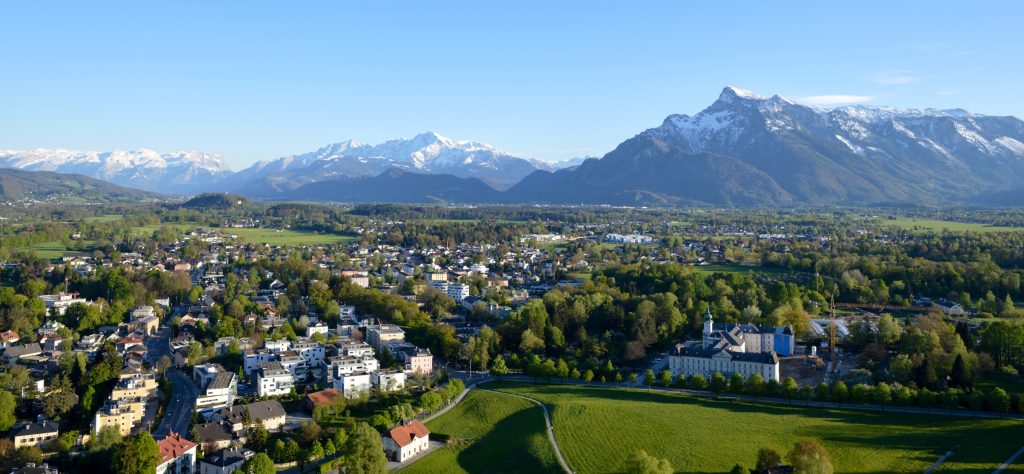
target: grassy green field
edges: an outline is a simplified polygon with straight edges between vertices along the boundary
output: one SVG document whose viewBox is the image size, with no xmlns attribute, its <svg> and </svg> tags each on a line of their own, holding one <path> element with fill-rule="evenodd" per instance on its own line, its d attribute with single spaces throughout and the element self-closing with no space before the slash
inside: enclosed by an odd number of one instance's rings
<svg viewBox="0 0 1024 474">
<path fill-rule="evenodd" d="M 554 452 L 545 434 L 545 426 L 541 409 L 529 401 L 498 393 L 474 390 L 458 405 L 444 415 L 426 424 L 432 432 L 446 435 L 453 439 L 452 443 L 433 452 L 402 470 L 402 474 L 429 473 L 468 473 L 472 472 L 507 473 L 517 472 L 530 473 L 554 473 L 560 471 Z"/>
<path fill-rule="evenodd" d="M 928 219 L 898 218 L 896 219 L 884 219 L 880 222 L 882 226 L 894 226 L 909 230 L 930 231 L 939 232 L 945 230 L 957 232 L 997 232 L 1024 231 L 1023 227 L 1003 227 L 980 223 L 947 221 Z"/>
<path fill-rule="evenodd" d="M 53 259 L 61 257 L 68 252 L 89 251 L 87 250 L 80 250 L 68 248 L 58 241 L 52 241 L 50 242 L 40 243 L 28 246 L 25 250 L 34 250 L 38 258 L 43 259 Z M 92 243 L 83 241 L 86 247 Z"/>
<path fill-rule="evenodd" d="M 93 223 L 106 223 L 119 221 L 124 218 L 120 215 L 109 215 L 104 215 L 87 217 L 83 220 L 86 222 Z"/>
<path fill-rule="evenodd" d="M 223 234 L 236 235 L 241 239 L 250 243 L 264 243 L 272 245 L 301 245 L 346 243 L 355 240 L 355 237 L 335 234 L 319 234 L 311 232 L 286 229 L 279 231 L 273 229 L 259 228 L 229 228 L 225 229 L 216 229 Z"/>
<path fill-rule="evenodd" d="M 143 235 L 147 236 L 151 235 L 160 228 L 165 226 L 176 229 L 180 231 L 185 231 L 193 229 L 198 226 L 194 224 L 172 223 L 162 223 L 160 224 L 150 224 L 143 226 L 137 226 L 132 228 L 133 233 L 137 235 Z"/>
<path fill-rule="evenodd" d="M 955 452 L 936 472 L 989 473 L 1024 444 L 1024 422 L 1011 420 L 985 420 L 925 415 L 778 407 L 699 399 L 672 394 L 610 388 L 502 383 L 487 387 L 538 399 L 548 406 L 553 418 L 555 434 L 563 453 L 574 470 L 581 473 L 622 472 L 624 460 L 640 449 L 670 461 L 677 472 L 710 473 L 728 472 L 735 463 L 752 468 L 758 448 L 771 447 L 784 455 L 797 440 L 811 438 L 819 440 L 831 454 L 835 473 L 880 473 L 921 472 L 948 450 Z M 1006 472 L 1024 472 L 1024 464 L 1017 463 Z"/>
</svg>

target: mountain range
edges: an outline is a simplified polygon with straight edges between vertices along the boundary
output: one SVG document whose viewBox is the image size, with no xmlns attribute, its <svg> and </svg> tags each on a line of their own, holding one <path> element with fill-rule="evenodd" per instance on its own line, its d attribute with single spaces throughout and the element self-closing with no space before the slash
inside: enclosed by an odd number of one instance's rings
<svg viewBox="0 0 1024 474">
<path fill-rule="evenodd" d="M 42 200 L 55 199 L 61 202 L 88 202 L 92 203 L 135 202 L 160 199 L 162 195 L 124 187 L 100 180 L 80 175 L 59 173 L 44 171 L 29 171 L 13 169 L 0 169 L 0 199 L 7 201 L 16 201 L 26 199 Z"/>
<path fill-rule="evenodd" d="M 805 106 L 780 96 L 765 97 L 736 87 L 726 87 L 711 105 L 694 115 L 670 115 L 659 125 L 626 140 L 603 157 L 552 164 L 514 156 L 482 143 L 452 140 L 429 131 L 407 140 L 391 140 L 374 146 L 346 140 L 312 152 L 261 162 L 234 174 L 217 155 L 192 152 L 161 155 L 152 151 L 96 153 L 38 150 L 30 152 L 0 152 L 0 167 L 75 172 L 140 188 L 185 194 L 211 190 L 232 192 L 258 198 L 376 202 L 418 202 L 748 206 L 921 204 L 930 205 L 1016 201 L 1024 173 L 1024 122 L 1016 118 L 974 114 L 964 110 L 904 109 L 860 105 L 827 109 Z M 985 201 L 990 194 L 1000 199 Z"/>
</svg>

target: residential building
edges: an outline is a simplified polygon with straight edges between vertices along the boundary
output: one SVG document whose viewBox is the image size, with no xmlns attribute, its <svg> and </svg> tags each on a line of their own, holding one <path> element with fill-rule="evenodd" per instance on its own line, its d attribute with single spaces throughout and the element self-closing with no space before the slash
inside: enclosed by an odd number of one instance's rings
<svg viewBox="0 0 1024 474">
<path fill-rule="evenodd" d="M 193 429 L 195 433 L 195 441 L 203 447 L 212 447 L 215 449 L 223 449 L 229 447 L 234 439 L 233 434 L 229 432 L 226 426 L 222 423 L 210 422 L 212 423 L 203 423 L 194 425 Z"/>
<path fill-rule="evenodd" d="M 291 346 L 291 350 L 298 353 L 305 361 L 308 368 L 314 368 L 324 366 L 325 350 L 324 346 L 317 342 L 309 339 L 295 341 Z M 326 326 L 324 326 L 325 330 L 326 333 Z"/>
<path fill-rule="evenodd" d="M 270 363 L 260 364 L 257 376 L 257 395 L 260 397 L 281 396 L 290 393 L 294 385 L 294 378 L 292 373 L 286 369 L 278 362 L 268 362 Z"/>
<path fill-rule="evenodd" d="M 256 350 L 246 350 L 243 354 L 243 369 L 246 374 L 251 377 L 259 369 L 259 365 L 275 361 L 277 358 L 276 354 L 265 349 L 260 349 Z"/>
<path fill-rule="evenodd" d="M 430 432 L 418 419 L 416 419 L 406 422 L 395 428 L 391 429 L 382 441 L 384 450 L 390 460 L 398 462 L 404 462 L 418 454 L 427 451 L 429 447 L 429 436 Z"/>
<path fill-rule="evenodd" d="M 329 327 L 322 322 L 317 322 L 316 324 L 312 324 L 306 327 L 306 337 L 311 337 L 315 334 L 321 334 L 326 337 L 329 332 Z"/>
<path fill-rule="evenodd" d="M 406 379 L 406 374 L 403 372 L 391 369 L 386 369 L 374 372 L 371 374 L 372 384 L 380 390 L 385 392 L 401 390 L 405 387 Z"/>
<path fill-rule="evenodd" d="M 292 373 L 293 377 L 298 380 L 304 379 L 308 373 L 309 367 L 305 359 L 298 352 L 289 350 L 277 354 L 277 360 L 285 369 Z"/>
<path fill-rule="evenodd" d="M 274 352 L 288 351 L 291 347 L 291 342 L 287 339 L 280 339 L 278 340 L 268 340 L 264 341 L 264 348 L 269 351 Z"/>
<path fill-rule="evenodd" d="M 356 373 L 345 374 L 334 379 L 333 387 L 340 390 L 346 398 L 356 398 L 368 394 L 371 387 L 371 377 L 369 373 L 361 372 L 354 372 Z"/>
<path fill-rule="evenodd" d="M 85 298 L 79 298 L 78 293 L 72 292 L 61 292 L 55 295 L 41 295 L 36 297 L 44 302 L 48 313 L 55 314 L 62 316 L 71 305 L 76 303 L 91 304 Z"/>
<path fill-rule="evenodd" d="M 202 411 L 220 408 L 233 405 L 234 400 L 237 393 L 237 385 L 238 381 L 237 377 L 234 373 L 226 372 L 219 372 L 206 385 L 200 395 L 196 398 L 195 405 L 196 409 Z"/>
<path fill-rule="evenodd" d="M 141 421 L 141 411 L 132 400 L 126 398 L 117 400 L 112 399 L 108 399 L 100 409 L 96 413 L 94 417 L 93 428 L 93 433 L 97 434 L 104 428 L 108 426 L 116 426 L 121 436 L 129 436 L 135 423 Z"/>
<path fill-rule="evenodd" d="M 464 284 L 460 283 L 448 283 L 446 290 L 447 294 L 457 302 L 461 301 L 466 298 L 470 295 L 470 290 L 469 285 Z"/>
<path fill-rule="evenodd" d="M 52 467 L 45 463 L 38 465 L 34 463 L 26 463 L 25 467 L 13 469 L 10 474 L 59 474 L 57 467 Z"/>
<path fill-rule="evenodd" d="M 245 414 L 248 410 L 250 420 L 262 422 L 265 428 L 269 431 L 279 430 L 284 425 L 286 418 L 286 413 L 281 403 L 276 400 L 267 400 L 244 405 L 238 405 L 221 409 L 214 417 L 216 421 L 226 423 L 234 433 L 239 433 L 245 428 L 244 423 L 246 418 Z"/>
<path fill-rule="evenodd" d="M 208 364 L 198 364 L 193 367 L 192 379 L 198 388 L 203 388 L 219 374 L 227 371 L 220 364 L 212 363 Z"/>
<path fill-rule="evenodd" d="M 159 458 L 156 470 L 156 474 L 193 474 L 196 472 L 197 444 L 190 441 L 171 431 L 170 434 L 157 442 L 159 450 Z"/>
<path fill-rule="evenodd" d="M 416 347 L 412 347 L 398 352 L 397 357 L 405 363 L 405 371 L 410 374 L 420 373 L 422 375 L 428 375 L 432 374 L 433 362 L 433 357 L 429 349 L 421 349 Z"/>
<path fill-rule="evenodd" d="M 359 357 L 363 357 L 367 356 L 374 357 L 374 349 L 368 344 L 360 342 L 351 342 L 343 344 L 339 349 L 341 353 L 346 356 Z"/>
<path fill-rule="evenodd" d="M 114 389 L 111 393 L 110 398 L 114 400 L 143 398 L 143 399 L 155 396 L 157 386 L 157 382 L 152 374 L 144 373 L 146 374 L 134 374 L 120 379 Z"/>
<path fill-rule="evenodd" d="M 243 463 L 256 454 L 253 451 L 241 448 L 227 448 L 206 455 L 199 463 L 199 469 L 198 474 L 231 474 L 240 469 Z"/>
<path fill-rule="evenodd" d="M 379 325 L 372 325 L 367 327 L 367 342 L 377 350 L 380 351 L 382 347 L 392 342 L 403 342 L 405 335 L 403 330 L 397 326 L 392 324 L 381 324 Z"/>
<path fill-rule="evenodd" d="M 50 421 L 44 421 L 40 422 L 27 424 L 19 429 L 14 430 L 13 438 L 15 449 L 34 446 L 38 447 L 57 439 L 59 435 L 59 428 L 57 423 Z"/>
</svg>

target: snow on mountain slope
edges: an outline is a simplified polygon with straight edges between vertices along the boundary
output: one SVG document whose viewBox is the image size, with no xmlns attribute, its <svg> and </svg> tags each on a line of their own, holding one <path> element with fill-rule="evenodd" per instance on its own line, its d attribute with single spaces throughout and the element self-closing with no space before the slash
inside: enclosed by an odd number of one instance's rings
<svg viewBox="0 0 1024 474">
<path fill-rule="evenodd" d="M 240 188 L 256 195 L 262 186 L 268 186 L 274 191 L 297 188 L 308 183 L 344 177 L 376 176 L 393 167 L 435 174 L 448 174 L 465 178 L 478 178 L 498 189 L 504 189 L 514 184 L 533 171 L 551 168 L 542 162 L 517 157 L 480 142 L 454 140 L 432 132 L 426 132 L 409 139 L 394 139 L 375 145 L 364 144 L 353 140 L 329 145 L 312 152 L 284 157 L 268 162 L 261 162 L 236 174 L 231 180 Z"/>
<path fill-rule="evenodd" d="M 165 153 L 144 149 L 130 151 L 118 150 L 108 152 L 80 151 L 60 149 L 35 149 L 26 151 L 0 150 L 0 167 L 39 171 L 79 174 L 138 189 L 168 193 L 190 194 L 202 189 L 232 172 L 220 155 L 196 151 Z"/>
</svg>

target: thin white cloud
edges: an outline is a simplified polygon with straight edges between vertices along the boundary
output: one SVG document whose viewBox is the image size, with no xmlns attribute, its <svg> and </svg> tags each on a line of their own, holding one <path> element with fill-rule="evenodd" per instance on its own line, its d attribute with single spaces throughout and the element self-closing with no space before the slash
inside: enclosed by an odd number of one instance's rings
<svg viewBox="0 0 1024 474">
<path fill-rule="evenodd" d="M 904 85 L 916 82 L 916 78 L 908 73 L 902 72 L 897 73 L 879 73 L 870 79 L 873 83 L 884 85 Z"/>
<path fill-rule="evenodd" d="M 950 90 L 943 90 L 938 92 L 938 95 L 943 96 L 951 96 L 956 94 L 956 91 Z"/>
<path fill-rule="evenodd" d="M 796 102 L 808 105 L 816 106 L 848 104 L 868 102 L 876 98 L 872 96 L 856 95 L 820 95 L 818 96 L 810 96 L 796 99 Z"/>
</svg>

